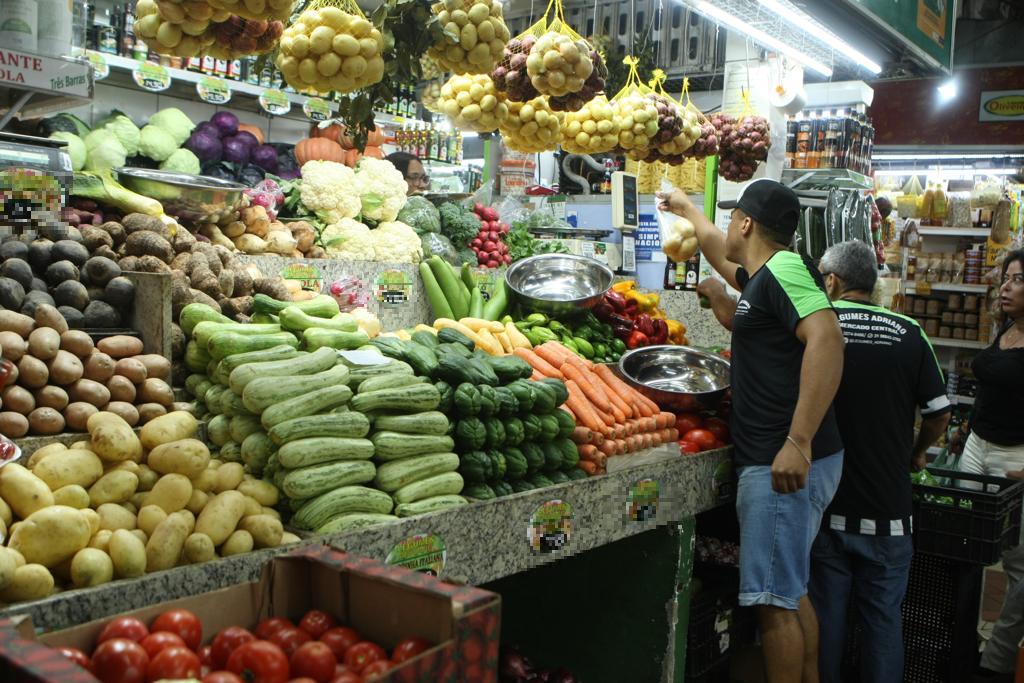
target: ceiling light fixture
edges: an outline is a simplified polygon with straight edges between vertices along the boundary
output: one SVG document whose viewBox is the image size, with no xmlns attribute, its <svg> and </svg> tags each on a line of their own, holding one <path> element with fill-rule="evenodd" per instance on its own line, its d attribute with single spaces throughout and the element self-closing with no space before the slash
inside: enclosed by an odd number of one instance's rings
<svg viewBox="0 0 1024 683">
<path fill-rule="evenodd" d="M 940 101 L 945 102 L 949 101 L 955 98 L 958 92 L 958 85 L 955 79 L 951 78 L 938 86 L 937 90 L 939 94 Z"/>
<path fill-rule="evenodd" d="M 813 20 L 811 16 L 788 4 L 785 4 L 779 0 L 759 0 L 761 5 L 778 15 L 796 27 L 813 35 L 820 34 L 822 27 L 819 23 Z M 843 54 L 862 67 L 876 75 L 882 72 L 882 67 L 878 64 L 846 42 L 833 35 L 828 35 L 827 39 L 830 47 Z"/>
<path fill-rule="evenodd" d="M 697 0 L 689 4 L 699 13 L 717 22 L 732 28 L 765 47 L 787 55 L 803 65 L 816 71 L 826 77 L 831 77 L 833 72 L 831 68 L 819 61 L 797 50 L 778 39 L 751 25 L 738 17 L 715 6 L 706 0 Z"/>
<path fill-rule="evenodd" d="M 994 152 L 992 153 L 921 153 L 916 154 L 908 153 L 879 153 L 872 156 L 873 161 L 930 160 L 987 159 L 1016 158 L 1024 157 L 1023 153 L 1010 153 Z"/>
</svg>

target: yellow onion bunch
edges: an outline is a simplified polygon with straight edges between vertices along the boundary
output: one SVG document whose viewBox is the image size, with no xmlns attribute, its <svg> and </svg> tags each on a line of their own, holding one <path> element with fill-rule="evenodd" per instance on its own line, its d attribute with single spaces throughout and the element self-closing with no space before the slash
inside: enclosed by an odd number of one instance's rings
<svg viewBox="0 0 1024 683">
<path fill-rule="evenodd" d="M 426 83 L 422 92 L 421 101 L 426 109 L 434 113 L 443 113 L 440 107 L 440 100 L 442 92 L 442 88 L 443 84 L 441 80 L 431 80 Z"/>
<path fill-rule="evenodd" d="M 578 111 L 564 113 L 561 126 L 561 145 L 568 153 L 593 154 L 611 151 L 619 144 L 619 125 L 616 117 L 615 108 L 604 95 L 598 95 L 584 105 Z"/>
<path fill-rule="evenodd" d="M 539 97 L 527 102 L 510 102 L 508 115 L 500 126 L 501 135 L 506 145 L 512 150 L 527 153 L 534 153 L 553 150 L 557 148 L 560 138 L 560 124 L 558 114 L 553 112 L 544 97 Z"/>
<path fill-rule="evenodd" d="M 683 107 L 676 107 L 680 114 L 680 131 L 667 142 L 659 144 L 656 149 L 659 156 L 666 162 L 673 165 L 680 165 L 686 160 L 684 154 L 690 150 L 701 136 L 702 132 L 702 126 L 695 110 Z"/>
<path fill-rule="evenodd" d="M 640 160 L 644 159 L 653 145 L 653 141 L 659 132 L 659 113 L 656 104 L 637 89 L 633 89 L 626 93 L 616 97 L 613 101 L 616 113 L 616 120 L 619 125 L 619 146 L 630 158 Z"/>
<path fill-rule="evenodd" d="M 543 95 L 559 97 L 580 91 L 593 72 L 594 64 L 591 58 L 591 47 L 584 39 L 576 39 L 564 33 L 550 31 L 540 36 L 531 49 L 526 62 L 527 72 L 535 89 Z"/>
<path fill-rule="evenodd" d="M 441 79 L 444 74 L 442 70 L 434 60 L 424 54 L 420 58 L 421 80 L 436 80 Z"/>
<path fill-rule="evenodd" d="M 214 8 L 227 11 L 231 14 L 247 19 L 273 21 L 286 21 L 291 14 L 295 0 L 207 0 Z"/>
<path fill-rule="evenodd" d="M 229 20 L 230 12 L 216 9 L 206 2 L 195 0 L 187 2 L 174 2 L 170 0 L 137 0 L 133 30 L 158 54 L 187 58 L 201 55 L 216 39 L 209 29 L 212 24 Z"/>
<path fill-rule="evenodd" d="M 443 38 L 428 49 L 428 55 L 441 69 L 457 74 L 489 74 L 502 56 L 510 35 L 503 18 L 501 0 L 443 0 L 432 7 L 444 31 Z"/>
<path fill-rule="evenodd" d="M 384 43 L 381 32 L 365 17 L 345 12 L 336 6 L 325 6 L 318 9 L 308 9 L 302 12 L 297 21 L 285 29 L 279 44 L 280 49 L 275 63 L 287 83 L 298 91 L 305 91 L 349 93 L 381 81 L 384 73 L 384 61 L 382 55 Z"/>
<path fill-rule="evenodd" d="M 502 94 L 495 89 L 493 82 L 488 75 L 481 74 L 465 75 L 455 74 L 442 86 L 438 104 L 439 110 L 449 118 L 455 128 L 480 132 L 490 132 L 496 130 L 509 114 L 509 108 Z"/>
</svg>

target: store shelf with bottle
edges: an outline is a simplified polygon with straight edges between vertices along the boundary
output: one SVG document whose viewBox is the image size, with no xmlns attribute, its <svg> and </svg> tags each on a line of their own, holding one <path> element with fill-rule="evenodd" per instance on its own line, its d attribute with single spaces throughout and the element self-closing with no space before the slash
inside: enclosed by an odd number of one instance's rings
<svg viewBox="0 0 1024 683">
<path fill-rule="evenodd" d="M 847 187 L 851 189 L 869 189 L 872 185 L 870 178 L 872 152 L 875 133 L 871 120 L 866 113 L 866 106 L 862 104 L 845 108 L 824 108 L 806 109 L 788 118 L 786 133 L 786 170 L 783 181 L 795 187 L 809 187 L 822 185 Z"/>
</svg>

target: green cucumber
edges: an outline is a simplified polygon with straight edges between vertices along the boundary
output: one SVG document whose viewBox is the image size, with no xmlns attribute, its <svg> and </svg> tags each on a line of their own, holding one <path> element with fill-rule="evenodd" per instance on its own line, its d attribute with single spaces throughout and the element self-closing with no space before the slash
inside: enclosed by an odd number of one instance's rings
<svg viewBox="0 0 1024 683">
<path fill-rule="evenodd" d="M 345 365 L 339 364 L 316 374 L 273 377 L 259 377 L 246 384 L 242 394 L 243 402 L 248 409 L 257 413 L 276 403 L 322 388 L 338 385 L 344 385 L 347 381 L 350 371 Z"/>
<path fill-rule="evenodd" d="M 366 439 L 338 437 L 311 437 L 291 441 L 278 448 L 278 462 L 285 468 L 301 468 L 333 461 L 352 460 L 369 460 L 374 454 L 374 444 Z"/>
<path fill-rule="evenodd" d="M 436 387 L 430 384 L 420 384 L 404 387 L 379 390 L 357 395 L 352 401 L 351 405 L 352 409 L 361 412 L 385 409 L 393 411 L 422 412 L 433 410 L 437 407 L 440 401 L 440 394 Z"/>
<path fill-rule="evenodd" d="M 329 349 L 323 349 L 313 353 L 307 353 L 297 357 L 293 356 L 285 358 L 249 363 L 237 366 L 230 370 L 228 386 L 237 393 L 244 394 L 244 390 L 249 383 L 257 378 L 308 375 L 325 371 L 334 367 L 337 362 L 337 355 Z"/>
<path fill-rule="evenodd" d="M 422 499 L 418 501 L 410 503 L 400 504 L 396 506 L 395 513 L 398 517 L 403 518 L 415 516 L 452 508 L 468 505 L 468 501 L 460 495 L 450 494 L 446 494 Z"/>
<path fill-rule="evenodd" d="M 389 494 L 363 486 L 344 486 L 327 492 L 307 501 L 296 511 L 291 520 L 293 525 L 301 529 L 319 529 L 330 520 L 340 515 L 359 512 L 366 513 L 388 514 L 393 510 L 394 502 Z"/>
<path fill-rule="evenodd" d="M 287 332 L 253 335 L 248 335 L 232 332 L 222 331 L 214 334 L 210 339 L 207 349 L 212 359 L 218 360 L 236 354 L 270 348 L 280 345 L 285 344 L 298 348 L 299 342 L 295 336 Z"/>
<path fill-rule="evenodd" d="M 375 449 L 375 457 L 380 461 L 386 462 L 421 455 L 436 453 L 444 453 L 454 450 L 454 440 L 449 436 L 441 436 L 414 434 L 407 434 L 384 431 L 378 431 L 371 436 Z"/>
</svg>

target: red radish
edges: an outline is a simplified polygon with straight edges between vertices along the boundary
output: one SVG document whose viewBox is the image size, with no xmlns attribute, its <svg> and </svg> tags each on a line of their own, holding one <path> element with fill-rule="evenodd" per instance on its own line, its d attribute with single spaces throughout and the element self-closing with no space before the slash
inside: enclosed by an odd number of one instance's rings
<svg viewBox="0 0 1024 683">
<path fill-rule="evenodd" d="M 490 260 L 486 264 L 488 268 L 494 268 L 498 267 L 499 263 L 498 262 L 494 260 Z"/>
<path fill-rule="evenodd" d="M 470 246 L 473 248 L 478 248 L 482 246 L 482 242 L 480 238 L 478 237 L 479 238 L 475 238 L 470 242 Z"/>
</svg>

